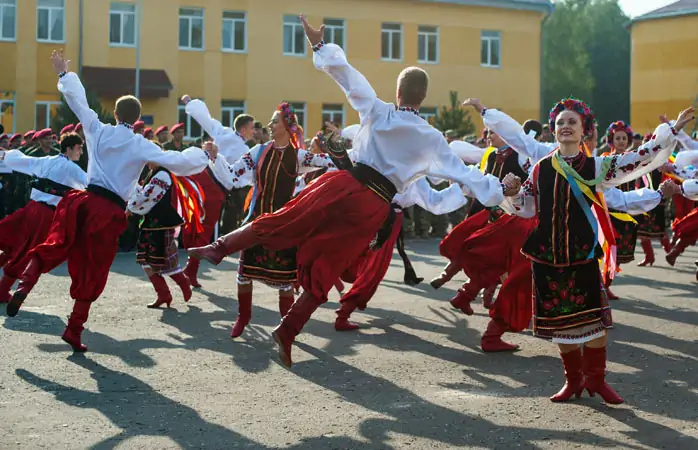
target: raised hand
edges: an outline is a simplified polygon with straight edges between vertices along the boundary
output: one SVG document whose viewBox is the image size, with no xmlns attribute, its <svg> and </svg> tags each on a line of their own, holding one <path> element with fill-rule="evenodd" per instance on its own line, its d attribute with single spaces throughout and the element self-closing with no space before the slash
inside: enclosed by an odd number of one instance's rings
<svg viewBox="0 0 698 450">
<path fill-rule="evenodd" d="M 300 15 L 300 17 L 306 37 L 311 46 L 314 46 L 324 39 L 324 34 L 325 24 L 321 25 L 319 29 L 316 29 L 310 25 L 304 15 Z"/>
<path fill-rule="evenodd" d="M 51 53 L 51 60 L 55 73 L 58 74 L 68 72 L 68 64 L 71 62 L 65 60 L 63 51 L 61 48 L 60 52 L 55 50 Z"/>
<path fill-rule="evenodd" d="M 663 173 L 675 173 L 675 167 L 672 163 L 666 162 L 661 166 L 657 169 Z"/>
<path fill-rule="evenodd" d="M 183 105 L 187 105 L 191 100 L 191 98 L 190 96 L 185 94 L 185 95 L 182 96 L 181 99 L 180 99 Z"/>
<path fill-rule="evenodd" d="M 682 111 L 679 115 L 674 126 L 674 128 L 677 132 L 681 130 L 690 122 L 695 119 L 695 110 L 692 106 Z"/>
<path fill-rule="evenodd" d="M 215 161 L 217 157 L 218 153 L 218 147 L 211 141 L 209 141 L 204 143 L 202 149 L 208 154 L 211 161 Z"/>
<path fill-rule="evenodd" d="M 484 108 L 479 99 L 475 98 L 469 98 L 464 101 L 462 105 L 465 106 L 472 106 L 480 112 L 482 112 Z"/>
</svg>

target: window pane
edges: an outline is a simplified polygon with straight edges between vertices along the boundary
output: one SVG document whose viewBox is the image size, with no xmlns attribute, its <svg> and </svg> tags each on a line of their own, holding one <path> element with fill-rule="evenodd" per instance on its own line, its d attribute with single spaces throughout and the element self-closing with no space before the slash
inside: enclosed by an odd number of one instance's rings
<svg viewBox="0 0 698 450">
<path fill-rule="evenodd" d="M 284 16 L 284 24 L 301 24 L 300 18 L 297 16 Z"/>
<path fill-rule="evenodd" d="M 499 66 L 500 62 L 500 41 L 498 40 L 493 40 L 490 44 L 490 61 L 491 65 Z"/>
<path fill-rule="evenodd" d="M 245 35 L 245 22 L 241 21 L 235 21 L 235 41 L 234 39 L 235 46 L 235 50 L 244 51 L 246 46 L 245 43 L 246 36 Z"/>
<path fill-rule="evenodd" d="M 385 30 L 393 30 L 400 31 L 401 29 L 401 25 L 399 24 L 384 23 L 382 26 L 382 29 Z"/>
<path fill-rule="evenodd" d="M 38 2 L 38 6 L 55 7 L 63 7 L 64 5 L 64 0 L 39 0 Z"/>
<path fill-rule="evenodd" d="M 426 36 L 423 34 L 419 34 L 418 37 L 418 60 L 422 61 L 427 59 L 425 50 L 426 48 Z"/>
<path fill-rule="evenodd" d="M 11 39 L 15 38 L 15 6 L 3 8 L 2 23 L 2 38 Z"/>
<path fill-rule="evenodd" d="M 390 33 L 386 31 L 382 32 L 381 53 L 382 58 L 390 58 Z"/>
<path fill-rule="evenodd" d="M 199 49 L 203 48 L 203 19 L 192 19 L 192 37 L 191 35 L 192 42 L 191 47 Z"/>
<path fill-rule="evenodd" d="M 237 12 L 225 11 L 223 12 L 223 16 L 224 18 L 235 19 L 239 19 L 244 20 L 245 18 L 245 13 L 243 12 Z"/>
<path fill-rule="evenodd" d="M 437 60 L 437 44 L 438 40 L 437 36 L 433 35 L 428 38 L 427 43 L 428 41 L 428 57 L 427 59 L 432 62 L 436 62 Z"/>
<path fill-rule="evenodd" d="M 203 17 L 203 10 L 199 9 L 185 8 L 180 8 L 180 16 L 184 16 L 184 15 L 188 16 Z"/>
<path fill-rule="evenodd" d="M 193 120 L 189 115 L 188 117 L 187 115 L 188 119 L 187 125 L 188 135 L 193 138 L 198 138 L 202 136 L 203 135 L 201 127 L 199 123 L 195 120 Z"/>
<path fill-rule="evenodd" d="M 293 53 L 293 27 L 289 25 L 284 25 L 284 29 L 283 32 L 284 36 L 283 45 L 283 53 Z"/>
<path fill-rule="evenodd" d="M 37 35 L 38 39 L 47 40 L 49 37 L 49 11 L 45 9 L 39 9 L 38 14 Z"/>
<path fill-rule="evenodd" d="M 341 28 L 336 28 L 334 34 L 334 39 L 333 43 L 343 48 L 344 48 L 344 30 Z"/>
<path fill-rule="evenodd" d="M 221 122 L 224 126 L 231 127 L 232 129 L 233 123 L 231 111 L 230 109 L 223 109 L 222 112 L 222 118 Z"/>
<path fill-rule="evenodd" d="M 482 37 L 500 37 L 500 32 L 494 31 L 482 31 Z"/>
<path fill-rule="evenodd" d="M 180 17 L 179 22 L 179 47 L 189 47 L 189 20 L 185 18 Z"/>
<path fill-rule="evenodd" d="M 418 28 L 418 32 L 431 33 L 436 33 L 437 31 L 437 27 L 433 26 L 428 26 L 420 25 Z"/>
<path fill-rule="evenodd" d="M 124 34 L 123 39 L 123 43 L 131 45 L 135 44 L 135 14 L 126 14 L 123 16 L 124 22 L 124 27 L 123 32 Z"/>
<path fill-rule="evenodd" d="M 295 44 L 294 54 L 305 54 L 305 46 L 306 44 L 305 39 L 305 35 L 302 27 L 294 26 L 295 41 L 294 46 Z"/>
<path fill-rule="evenodd" d="M 339 27 L 343 27 L 344 25 L 344 21 L 341 19 L 325 19 L 324 22 L 325 25 L 335 26 Z"/>
<path fill-rule="evenodd" d="M 481 42 L 481 64 L 488 65 L 489 63 L 489 41 L 485 39 L 484 38 Z"/>
<path fill-rule="evenodd" d="M 48 117 L 48 105 L 42 104 L 36 104 L 35 111 L 35 123 L 36 129 L 42 129 L 47 127 Z"/>
<path fill-rule="evenodd" d="M 392 33 L 392 59 L 400 59 L 401 57 L 401 34 L 399 33 Z"/>
<path fill-rule="evenodd" d="M 121 14 L 110 14 L 110 43 L 121 43 Z"/>
<path fill-rule="evenodd" d="M 119 3 L 113 2 L 110 7 L 111 11 L 131 12 L 135 12 L 135 5 L 133 4 L 123 3 Z"/>
<path fill-rule="evenodd" d="M 187 119 L 187 115 L 184 107 L 179 107 L 178 110 L 178 119 L 177 123 L 185 123 L 186 125 Z"/>
<path fill-rule="evenodd" d="M 223 48 L 228 49 L 233 49 L 233 22 L 229 20 L 223 20 L 222 27 L 222 44 Z"/>
<path fill-rule="evenodd" d="M 51 40 L 56 41 L 63 41 L 63 9 L 60 10 L 51 10 Z"/>
</svg>

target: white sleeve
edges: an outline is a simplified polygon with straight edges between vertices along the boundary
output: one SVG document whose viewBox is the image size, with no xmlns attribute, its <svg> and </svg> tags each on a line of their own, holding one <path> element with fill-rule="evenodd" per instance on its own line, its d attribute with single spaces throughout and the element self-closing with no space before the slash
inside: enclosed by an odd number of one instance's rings
<svg viewBox="0 0 698 450">
<path fill-rule="evenodd" d="M 212 169 L 217 178 L 226 189 L 230 190 L 235 188 L 239 188 L 253 184 L 255 180 L 254 174 L 256 166 L 255 161 L 258 161 L 260 152 L 265 148 L 261 145 L 257 145 L 253 149 L 249 150 L 239 159 L 234 164 L 230 164 L 223 158 L 216 158 L 216 162 L 212 165 Z"/>
<path fill-rule="evenodd" d="M 58 79 L 58 89 L 63 95 L 70 108 L 76 116 L 82 125 L 86 138 L 90 136 L 88 144 L 88 149 L 93 147 L 96 142 L 92 142 L 92 136 L 98 136 L 100 129 L 107 125 L 100 122 L 98 116 L 95 111 L 91 110 L 88 104 L 85 90 L 77 74 L 71 72 Z"/>
<path fill-rule="evenodd" d="M 164 171 L 160 171 L 154 176 L 151 179 L 147 185 L 143 187 L 138 187 L 128 202 L 128 210 L 137 215 L 147 215 L 152 209 L 162 198 L 171 186 L 172 182 L 171 178 L 168 173 Z"/>
<path fill-rule="evenodd" d="M 686 180 L 681 184 L 682 192 L 683 196 L 689 199 L 694 201 L 698 201 L 698 180 Z"/>
<path fill-rule="evenodd" d="M 4 161 L 6 165 L 14 171 L 20 172 L 29 175 L 38 175 L 38 173 L 46 162 L 48 157 L 33 157 L 24 155 L 20 150 L 10 150 L 5 153 L 5 157 Z"/>
<path fill-rule="evenodd" d="M 679 177 L 685 180 L 698 178 L 698 170 L 692 167 L 684 167 L 680 168 L 674 164 L 674 173 Z"/>
<path fill-rule="evenodd" d="M 213 138 L 214 142 L 219 147 L 219 155 L 221 155 L 231 164 L 237 160 L 248 151 L 248 147 L 242 138 L 231 128 L 225 127 L 217 120 L 212 117 L 205 103 L 200 100 L 196 99 L 189 102 L 186 106 L 186 113 L 195 119 L 208 134 Z"/>
<path fill-rule="evenodd" d="M 610 161 L 610 168 L 606 174 L 604 182 L 599 186 L 604 189 L 632 181 L 662 166 L 671 155 L 677 141 L 670 125 L 662 123 L 655 131 L 651 140 L 636 149 L 622 154 L 605 157 L 596 157 L 596 173 L 599 174 L 603 165 Z"/>
<path fill-rule="evenodd" d="M 169 170 L 174 174 L 180 176 L 188 176 L 200 173 L 208 166 L 209 159 L 206 153 L 202 149 L 195 147 L 191 147 L 180 152 L 176 151 L 163 151 L 160 147 L 142 137 L 136 141 L 139 143 L 140 157 L 146 162 L 154 163 Z"/>
<path fill-rule="evenodd" d="M 376 93 L 366 78 L 358 71 L 348 63 L 345 53 L 340 47 L 334 44 L 327 44 L 314 53 L 313 60 L 316 68 L 326 73 L 341 87 L 353 109 L 359 113 L 360 121 L 363 123 L 374 109 L 383 105 L 388 105 L 378 99 Z"/>
<path fill-rule="evenodd" d="M 81 169 L 77 164 L 73 163 L 69 166 L 70 173 L 66 184 L 75 189 L 85 189 L 87 186 L 87 176 L 86 172 Z"/>
<path fill-rule="evenodd" d="M 467 200 L 462 191 L 460 186 L 456 184 L 452 185 L 445 189 L 440 191 L 431 188 L 426 178 L 421 178 L 413 183 L 402 193 L 395 196 L 393 201 L 404 208 L 407 208 L 416 204 L 426 210 L 436 215 L 448 214 L 466 205 Z"/>
<path fill-rule="evenodd" d="M 493 130 L 497 134 L 513 149 L 518 153 L 530 159 L 533 164 L 537 163 L 541 159 L 547 156 L 555 149 L 556 145 L 537 142 L 533 137 L 526 134 L 522 126 L 512 118 L 504 113 L 495 109 L 487 109 L 483 117 L 483 121 L 486 127 Z"/>
<path fill-rule="evenodd" d="M 476 198 L 485 206 L 496 206 L 504 201 L 503 189 L 500 180 L 496 177 L 484 174 L 473 166 L 467 166 L 454 154 L 444 138 L 437 132 L 433 141 L 433 149 L 424 149 L 432 156 L 426 174 L 433 177 L 455 181 L 460 184 L 465 194 Z"/>
<path fill-rule="evenodd" d="M 675 161 L 675 166 L 680 167 L 690 166 L 694 165 L 698 165 L 698 150 L 681 150 L 677 155 Z"/>
<path fill-rule="evenodd" d="M 529 177 L 523 184 L 518 194 L 513 197 L 505 197 L 504 201 L 499 205 L 503 210 L 509 214 L 525 218 L 531 218 L 535 217 L 537 213 L 535 199 L 533 193 L 533 184 L 532 177 Z"/>
<path fill-rule="evenodd" d="M 676 137 L 683 147 L 686 152 L 691 150 L 695 151 L 698 150 L 698 141 L 691 139 L 691 137 L 686 134 L 684 130 L 682 130 L 677 133 Z"/>
<path fill-rule="evenodd" d="M 449 145 L 452 151 L 464 162 L 468 164 L 477 164 L 481 162 L 486 150 L 471 144 L 464 141 L 457 140 L 450 143 Z"/>
<path fill-rule="evenodd" d="M 631 215 L 639 215 L 650 211 L 658 206 L 662 199 L 661 194 L 657 191 L 645 188 L 625 192 L 615 188 L 610 188 L 604 191 L 604 198 L 608 207 L 617 210 L 626 212 Z"/>
</svg>

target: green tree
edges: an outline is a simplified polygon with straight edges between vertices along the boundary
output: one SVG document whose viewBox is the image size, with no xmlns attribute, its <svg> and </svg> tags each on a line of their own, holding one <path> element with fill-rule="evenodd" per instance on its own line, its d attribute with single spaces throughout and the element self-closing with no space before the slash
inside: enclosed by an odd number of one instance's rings
<svg viewBox="0 0 698 450">
<path fill-rule="evenodd" d="M 61 96 L 61 103 L 53 117 L 51 123 L 53 131 L 57 133 L 65 126 L 71 124 L 76 124 L 80 121 L 78 119 L 70 108 L 63 96 Z M 98 96 L 91 91 L 88 90 L 86 94 L 88 104 L 91 109 L 96 112 L 100 120 L 104 123 L 116 124 L 116 122 L 112 112 L 107 111 L 103 108 Z"/>
<path fill-rule="evenodd" d="M 455 91 L 449 91 L 450 101 L 450 105 L 441 107 L 431 124 L 436 128 L 442 131 L 451 130 L 455 130 L 459 136 L 465 136 L 475 132 L 475 126 L 467 110 L 461 107 L 461 102 L 458 98 L 458 93 Z"/>
</svg>

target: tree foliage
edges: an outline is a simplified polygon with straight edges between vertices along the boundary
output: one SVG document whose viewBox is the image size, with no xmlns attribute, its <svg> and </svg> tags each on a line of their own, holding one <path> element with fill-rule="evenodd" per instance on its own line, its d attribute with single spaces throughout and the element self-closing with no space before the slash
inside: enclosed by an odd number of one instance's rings
<svg viewBox="0 0 698 450">
<path fill-rule="evenodd" d="M 614 120 L 629 120 L 630 102 L 630 35 L 626 25 L 629 20 L 620 7 L 617 0 L 559 0 L 553 13 L 544 26 L 544 44 L 543 62 L 544 68 L 543 113 L 561 98 L 572 96 L 582 99 L 589 104 L 595 113 L 601 129 L 605 129 Z"/>
<path fill-rule="evenodd" d="M 57 133 L 65 126 L 71 124 L 77 124 L 79 120 L 70 108 L 63 96 L 61 96 L 61 103 L 53 117 L 51 123 L 53 131 Z M 110 112 L 103 107 L 98 96 L 91 91 L 88 90 L 86 94 L 88 104 L 91 109 L 96 112 L 101 122 L 105 123 L 116 124 L 116 122 L 112 112 Z"/>
<path fill-rule="evenodd" d="M 459 136 L 465 136 L 474 133 L 475 127 L 467 109 L 461 107 L 461 102 L 458 98 L 458 93 L 455 91 L 449 91 L 450 103 L 448 106 L 442 106 L 433 120 L 432 126 L 442 131 L 453 130 L 457 132 Z"/>
</svg>

